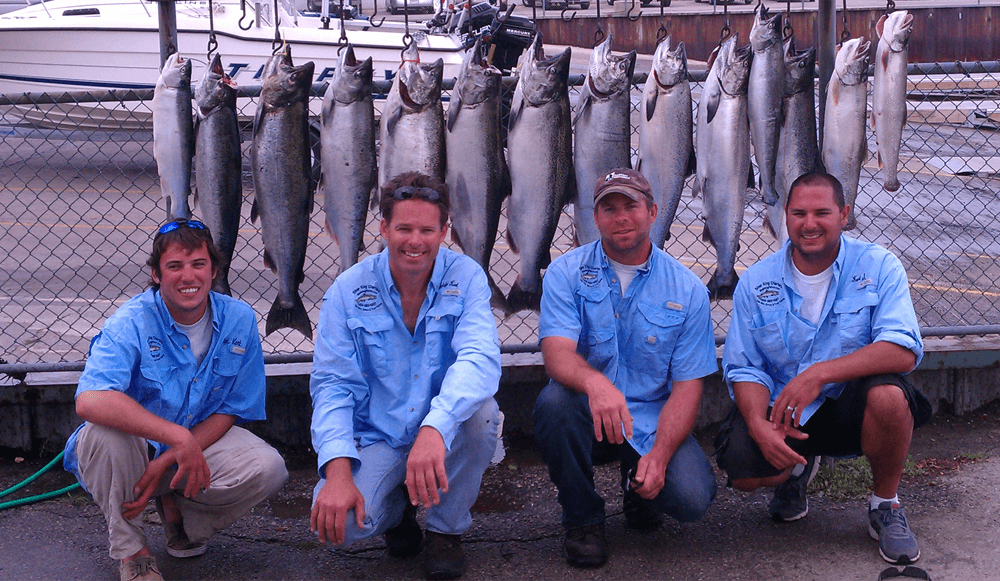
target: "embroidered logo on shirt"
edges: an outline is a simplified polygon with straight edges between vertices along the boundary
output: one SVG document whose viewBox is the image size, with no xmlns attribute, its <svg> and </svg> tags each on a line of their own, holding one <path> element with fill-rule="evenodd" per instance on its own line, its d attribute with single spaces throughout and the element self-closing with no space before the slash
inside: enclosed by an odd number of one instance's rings
<svg viewBox="0 0 1000 581">
<path fill-rule="evenodd" d="M 147 344 L 150 354 L 154 361 L 158 361 L 164 357 L 164 353 L 162 347 L 162 343 L 159 338 L 150 336 L 151 337 L 147 337 Z"/>
<path fill-rule="evenodd" d="M 754 288 L 756 295 L 756 299 L 759 304 L 766 306 L 774 306 L 781 303 L 784 299 L 781 295 L 781 284 L 775 281 L 765 281 Z"/>
<path fill-rule="evenodd" d="M 682 311 L 683 309 L 683 305 L 673 302 L 667 302 L 666 304 L 666 308 L 672 310 L 678 311 Z"/>
<path fill-rule="evenodd" d="M 581 266 L 580 271 L 581 272 L 580 279 L 581 283 L 590 288 L 597 287 L 601 280 L 601 273 L 598 268 L 590 266 Z"/>
<path fill-rule="evenodd" d="M 359 310 L 367 312 L 375 310 L 382 306 L 379 288 L 373 285 L 363 285 L 354 289 L 352 292 L 354 294 L 356 306 Z"/>
</svg>

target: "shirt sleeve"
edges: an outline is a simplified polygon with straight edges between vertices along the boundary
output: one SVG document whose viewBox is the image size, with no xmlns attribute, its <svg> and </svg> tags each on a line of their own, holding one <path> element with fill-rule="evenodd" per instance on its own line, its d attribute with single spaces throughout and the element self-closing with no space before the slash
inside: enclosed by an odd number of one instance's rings
<svg viewBox="0 0 1000 581">
<path fill-rule="evenodd" d="M 690 293 L 688 315 L 685 319 L 672 356 L 671 365 L 671 381 L 682 381 L 701 378 L 709 375 L 718 370 L 713 327 L 707 289 L 702 285 L 694 285 Z"/>
<path fill-rule="evenodd" d="M 236 416 L 239 423 L 266 419 L 266 380 L 261 343 L 255 317 L 247 305 L 247 319 L 243 324 L 247 330 L 244 336 L 245 353 L 230 390 L 222 404 L 214 413 Z"/>
<path fill-rule="evenodd" d="M 546 270 L 543 280 L 543 290 L 538 327 L 539 342 L 546 337 L 554 336 L 563 337 L 579 342 L 582 325 L 580 314 L 575 301 L 573 286 L 569 279 L 566 266 L 566 260 L 558 260 Z"/>
<path fill-rule="evenodd" d="M 76 396 L 87 391 L 105 391 L 112 390 L 125 393 L 131 383 L 133 369 L 138 366 L 140 358 L 138 340 L 129 341 L 119 333 L 108 330 L 107 323 L 91 342 L 85 366 L 78 383 Z"/>
<path fill-rule="evenodd" d="M 310 392 L 313 404 L 311 431 L 313 446 L 318 456 L 318 466 L 321 478 L 325 477 L 322 469 L 330 460 L 341 457 L 349 457 L 356 466 L 359 460 L 354 440 L 354 408 L 356 402 L 361 401 L 369 388 L 359 364 L 357 349 L 347 322 L 346 309 L 342 294 L 342 283 L 338 278 L 324 296 L 317 329 L 313 366 L 310 378 Z"/>
<path fill-rule="evenodd" d="M 915 312 L 910 294 L 908 279 L 904 268 L 897 257 L 887 252 L 883 265 L 883 272 L 879 279 L 877 291 L 879 300 L 872 314 L 872 341 L 884 341 L 899 345 L 912 351 L 916 357 L 916 364 L 919 364 L 923 356 L 923 345 Z"/>
<path fill-rule="evenodd" d="M 770 391 L 772 401 L 775 396 L 775 385 L 773 379 L 765 371 L 765 357 L 752 336 L 750 329 L 753 319 L 753 307 L 751 303 L 751 295 L 742 279 L 737 285 L 733 300 L 733 308 L 722 360 L 723 376 L 729 390 L 730 395 L 734 400 L 733 384 L 737 382 L 753 382 L 764 386 Z"/>
<path fill-rule="evenodd" d="M 446 448 L 450 449 L 461 423 L 473 415 L 486 400 L 494 395 L 498 388 L 501 372 L 499 341 L 494 317 L 489 303 L 491 294 L 484 271 L 476 265 L 467 288 L 462 311 L 457 319 L 451 345 L 457 357 L 445 373 L 439 393 L 431 400 L 430 409 L 420 425 L 434 427 L 442 435 Z"/>
</svg>

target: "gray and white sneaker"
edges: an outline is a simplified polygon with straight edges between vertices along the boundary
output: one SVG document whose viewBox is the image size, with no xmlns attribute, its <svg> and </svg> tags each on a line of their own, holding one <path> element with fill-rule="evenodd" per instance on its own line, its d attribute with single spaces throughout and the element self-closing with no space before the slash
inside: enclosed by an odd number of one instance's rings
<svg viewBox="0 0 1000 581">
<path fill-rule="evenodd" d="M 807 487 L 813 480 L 818 472 L 821 456 L 809 456 L 803 472 L 797 476 L 790 476 L 786 481 L 775 488 L 774 494 L 768 506 L 768 515 L 777 522 L 791 522 L 806 517 L 808 510 Z"/>
<path fill-rule="evenodd" d="M 903 509 L 889 501 L 880 503 L 877 509 L 869 510 L 869 534 L 879 542 L 879 552 L 883 559 L 892 564 L 907 564 L 915 562 L 920 556 L 919 547 L 915 536 L 909 526 Z"/>
</svg>

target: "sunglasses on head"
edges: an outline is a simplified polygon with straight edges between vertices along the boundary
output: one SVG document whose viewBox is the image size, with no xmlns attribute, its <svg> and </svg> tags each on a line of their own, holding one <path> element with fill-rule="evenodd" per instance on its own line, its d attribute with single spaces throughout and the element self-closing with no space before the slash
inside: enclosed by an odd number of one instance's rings
<svg viewBox="0 0 1000 581">
<path fill-rule="evenodd" d="M 180 219 L 178 220 L 174 220 L 165 224 L 159 228 L 158 235 L 162 235 L 173 231 L 183 226 L 198 230 L 207 230 L 207 227 L 201 221 Z"/>
<path fill-rule="evenodd" d="M 392 195 L 393 199 L 398 200 L 404 200 L 411 199 L 415 197 L 430 202 L 437 202 L 441 199 L 438 191 L 432 188 L 426 187 L 403 186 L 396 189 Z"/>
</svg>

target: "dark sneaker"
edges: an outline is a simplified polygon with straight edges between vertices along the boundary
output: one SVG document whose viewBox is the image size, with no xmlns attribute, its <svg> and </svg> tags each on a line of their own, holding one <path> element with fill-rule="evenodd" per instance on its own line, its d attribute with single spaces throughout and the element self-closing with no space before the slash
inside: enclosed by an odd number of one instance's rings
<svg viewBox="0 0 1000 581">
<path fill-rule="evenodd" d="M 383 536 L 389 555 L 395 558 L 408 558 L 420 554 L 423 537 L 423 533 L 416 519 L 417 507 L 407 502 L 402 519 L 399 524 L 385 532 Z"/>
<path fill-rule="evenodd" d="M 428 530 L 424 542 L 423 551 L 425 555 L 423 566 L 425 578 L 432 580 L 447 580 L 460 578 L 466 571 L 468 562 L 463 550 L 460 535 L 447 535 Z"/>
<path fill-rule="evenodd" d="M 886 501 L 879 504 L 877 509 L 869 511 L 869 534 L 879 542 L 879 552 L 883 559 L 892 564 L 909 564 L 919 559 L 920 553 L 916 538 L 909 526 L 903 508 Z"/>
<path fill-rule="evenodd" d="M 183 526 L 183 521 L 171 522 L 166 518 L 161 497 L 156 497 L 155 504 L 166 538 L 166 550 L 169 555 L 176 558 L 189 558 L 205 554 L 207 550 L 207 543 L 203 541 L 198 543 L 192 542 L 187 536 Z"/>
<path fill-rule="evenodd" d="M 606 563 L 608 554 L 604 521 L 597 524 L 574 528 L 567 531 L 564 543 L 567 561 L 571 566 L 579 568 L 590 568 L 601 567 Z"/>
<path fill-rule="evenodd" d="M 791 522 L 805 517 L 808 512 L 807 488 L 818 472 L 821 456 L 809 456 L 803 472 L 797 476 L 790 476 L 786 481 L 775 488 L 774 494 L 768 506 L 768 515 L 777 522 Z"/>
<path fill-rule="evenodd" d="M 630 490 L 624 491 L 623 508 L 626 522 L 626 526 L 630 529 L 641 531 L 648 531 L 658 528 L 662 522 L 662 518 L 659 512 L 653 507 L 652 502 L 642 498 L 636 493 Z"/>
</svg>

